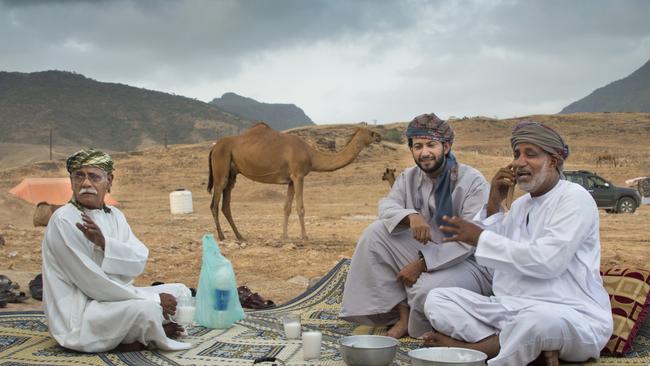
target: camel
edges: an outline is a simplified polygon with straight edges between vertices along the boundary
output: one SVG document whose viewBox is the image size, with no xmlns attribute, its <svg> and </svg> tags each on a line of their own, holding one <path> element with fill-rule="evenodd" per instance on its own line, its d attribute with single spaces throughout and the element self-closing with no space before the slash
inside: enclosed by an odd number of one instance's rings
<svg viewBox="0 0 650 366">
<path fill-rule="evenodd" d="M 395 175 L 396 169 L 386 168 L 382 176 L 382 180 L 385 181 L 387 181 L 391 188 L 392 188 L 393 185 L 395 181 Z"/>
<path fill-rule="evenodd" d="M 288 189 L 284 208 L 283 239 L 288 238 L 287 227 L 294 197 L 301 227 L 301 235 L 303 240 L 307 239 L 304 221 L 305 212 L 303 201 L 304 178 L 312 171 L 321 172 L 335 171 L 348 165 L 354 160 L 361 150 L 372 143 L 381 142 L 381 135 L 363 127 L 358 127 L 350 140 L 340 152 L 331 154 L 319 151 L 310 146 L 298 136 L 277 132 L 264 123 L 258 123 L 240 135 L 224 137 L 212 147 L 209 157 L 209 169 L 208 192 L 212 192 L 211 209 L 219 237 L 222 241 L 225 237 L 219 222 L 218 213 L 220 198 L 223 198 L 222 211 L 238 240 L 244 240 L 233 220 L 230 207 L 232 190 L 235 184 L 237 174 L 242 174 L 253 181 L 270 184 L 288 184 Z"/>
</svg>

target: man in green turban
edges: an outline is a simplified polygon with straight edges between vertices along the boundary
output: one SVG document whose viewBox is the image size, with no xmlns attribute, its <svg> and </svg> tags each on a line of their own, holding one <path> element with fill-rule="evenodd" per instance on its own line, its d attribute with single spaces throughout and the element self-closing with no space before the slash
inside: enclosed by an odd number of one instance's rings
<svg viewBox="0 0 650 366">
<path fill-rule="evenodd" d="M 148 249 L 132 232 L 123 214 L 119 209 L 105 205 L 104 196 L 111 188 L 113 181 L 113 162 L 109 154 L 91 149 L 77 152 L 68 158 L 66 166 L 69 173 L 73 194 L 71 201 L 53 214 L 47 226 L 42 245 L 43 303 L 50 333 L 61 346 L 81 352 L 102 352 L 115 349 L 125 351 L 142 349 L 148 345 L 165 350 L 181 350 L 190 348 L 189 344 L 172 340 L 182 328 L 170 321 L 175 312 L 177 297 L 191 296 L 190 290 L 182 284 L 168 284 L 152 287 L 133 287 L 134 278 L 143 272 L 148 256 Z"/>
</svg>

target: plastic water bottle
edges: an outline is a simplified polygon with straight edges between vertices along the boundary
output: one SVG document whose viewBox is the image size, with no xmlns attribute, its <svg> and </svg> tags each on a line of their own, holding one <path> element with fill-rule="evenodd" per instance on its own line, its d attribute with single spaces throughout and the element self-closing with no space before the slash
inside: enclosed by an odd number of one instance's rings
<svg viewBox="0 0 650 366">
<path fill-rule="evenodd" d="M 217 313 L 217 322 L 219 328 L 225 328 L 229 326 L 227 323 L 226 315 L 230 305 L 232 274 L 231 269 L 227 266 L 221 266 L 216 274 L 215 292 L 214 295 L 215 296 L 214 309 Z"/>
</svg>

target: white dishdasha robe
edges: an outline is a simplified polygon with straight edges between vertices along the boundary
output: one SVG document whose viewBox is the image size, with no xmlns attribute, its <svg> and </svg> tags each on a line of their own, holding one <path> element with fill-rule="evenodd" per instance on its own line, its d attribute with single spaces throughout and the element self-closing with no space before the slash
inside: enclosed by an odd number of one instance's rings
<svg viewBox="0 0 650 366">
<path fill-rule="evenodd" d="M 457 242 L 442 244 L 443 235 L 435 221 L 435 206 L 434 191 L 437 183 L 430 178 L 418 167 L 414 166 L 405 170 L 396 180 L 388 196 L 379 202 L 379 218 L 366 229 L 357 243 L 345 284 L 340 317 L 346 320 L 374 326 L 392 324 L 400 317 L 394 309 L 397 304 L 406 303 L 410 306 L 408 332 L 411 337 L 418 337 L 432 329 L 424 314 L 424 302 L 430 289 L 438 287 L 463 287 L 482 294 L 491 294 L 491 275 L 486 268 L 477 264 L 473 257 L 474 247 Z M 482 208 L 489 192 L 489 187 L 484 177 L 475 168 L 459 163 L 451 175 L 453 214 L 470 219 Z M 415 240 L 409 227 L 400 223 L 407 215 L 419 212 L 431 226 L 432 239 L 426 246 Z M 414 285 L 409 288 L 397 280 L 397 273 L 409 263 L 418 259 L 420 250 L 424 255 L 428 272 L 422 273 Z"/>
<path fill-rule="evenodd" d="M 595 201 L 583 187 L 561 179 L 555 187 L 542 196 L 532 197 L 528 194 L 517 199 L 508 213 L 497 213 L 488 217 L 485 209 L 477 215 L 476 220 L 485 230 L 480 235 L 475 254 L 478 263 L 494 269 L 493 286 L 494 297 L 483 296 L 458 288 L 437 289 L 430 292 L 425 303 L 425 312 L 435 330 L 454 338 L 473 343 L 498 333 L 500 348 L 499 354 L 488 362 L 489 365 L 525 365 L 537 358 L 541 352 L 558 350 L 562 360 L 578 362 L 597 357 L 611 336 L 613 323 L 609 298 L 603 286 L 599 270 L 600 260 L 599 216 Z"/>
<path fill-rule="evenodd" d="M 53 213 L 46 230 L 42 245 L 43 303 L 50 333 L 61 346 L 83 352 L 101 352 L 113 349 L 120 344 L 138 342 L 165 350 L 182 350 L 191 348 L 190 344 L 176 341 L 166 337 L 163 327 L 164 320 L 160 303 L 159 293 L 165 292 L 177 297 L 191 295 L 189 289 L 181 284 L 168 284 L 151 287 L 133 287 L 133 279 L 143 272 L 148 256 L 148 249 L 133 234 L 123 214 L 117 208 L 109 206 L 110 212 L 106 212 L 102 209 L 83 209 L 100 228 L 105 238 L 105 251 L 101 249 L 87 239 L 75 225 L 82 222 L 81 211 L 71 204 L 67 204 Z"/>
</svg>

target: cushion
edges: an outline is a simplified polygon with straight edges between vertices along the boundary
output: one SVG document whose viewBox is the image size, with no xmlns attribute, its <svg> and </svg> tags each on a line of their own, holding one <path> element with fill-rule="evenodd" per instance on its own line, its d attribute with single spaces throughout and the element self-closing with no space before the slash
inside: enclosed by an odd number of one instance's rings
<svg viewBox="0 0 650 366">
<path fill-rule="evenodd" d="M 613 317 L 613 333 L 609 341 L 603 350 L 603 353 L 621 356 L 628 352 L 638 331 L 646 319 L 650 302 L 650 271 L 633 268 L 612 268 L 601 270 L 603 284 L 610 297 Z"/>
</svg>

